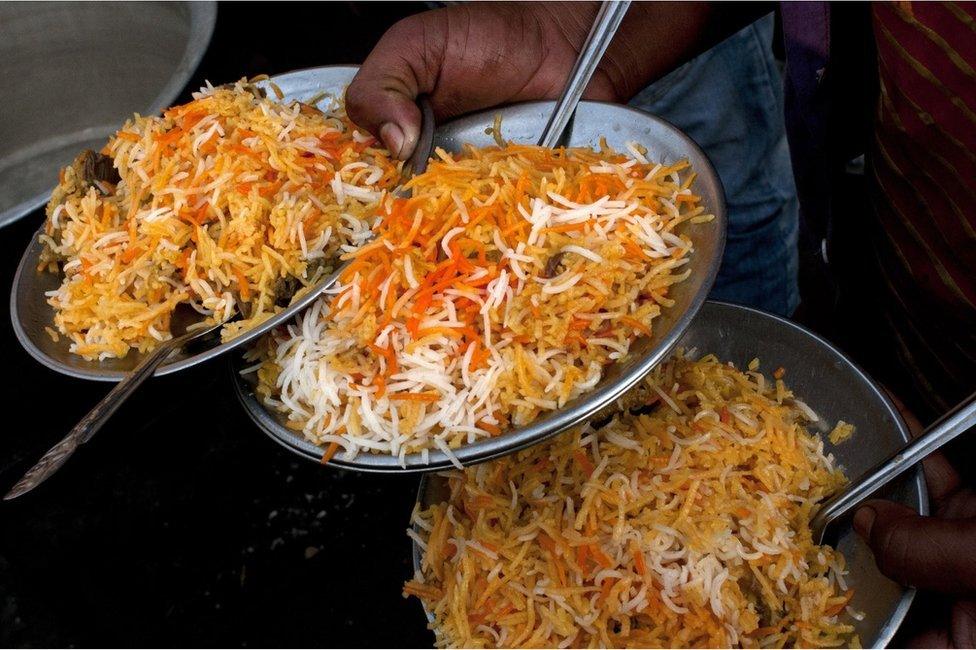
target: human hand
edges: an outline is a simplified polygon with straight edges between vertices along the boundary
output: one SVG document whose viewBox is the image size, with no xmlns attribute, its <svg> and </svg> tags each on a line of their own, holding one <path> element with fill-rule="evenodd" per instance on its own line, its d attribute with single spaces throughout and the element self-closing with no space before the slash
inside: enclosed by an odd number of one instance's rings
<svg viewBox="0 0 976 650">
<path fill-rule="evenodd" d="M 347 90 L 346 105 L 351 120 L 373 133 L 400 159 L 410 156 L 419 135 L 420 113 L 414 101 L 419 93 L 427 93 L 438 120 L 500 104 L 558 97 L 598 11 L 597 2 L 475 2 L 421 13 L 398 22 L 383 35 Z M 662 3 L 633 3 L 583 96 L 589 100 L 626 101 L 647 83 L 760 15 L 764 8 L 753 6 L 716 9 L 711 3 Z"/>
<path fill-rule="evenodd" d="M 923 463 L 933 514 L 924 518 L 908 507 L 885 500 L 873 500 L 865 503 L 854 515 L 854 528 L 868 543 L 882 572 L 895 581 L 916 587 L 920 591 L 906 627 L 911 636 L 903 642 L 913 647 L 948 647 L 963 648 L 976 646 L 976 493 L 962 482 L 956 471 L 944 456 L 934 453 Z M 922 429 L 917 420 L 901 409 L 915 435 Z"/>
<path fill-rule="evenodd" d="M 347 91 L 347 108 L 353 121 L 378 135 L 393 153 L 403 158 L 411 153 L 419 133 L 419 111 L 414 101 L 419 93 L 428 93 L 437 118 L 441 119 L 501 103 L 557 97 L 597 10 L 597 3 L 469 3 L 421 13 L 398 22 L 378 42 Z M 606 73 L 598 70 L 586 96 L 609 101 L 617 97 Z"/>
</svg>

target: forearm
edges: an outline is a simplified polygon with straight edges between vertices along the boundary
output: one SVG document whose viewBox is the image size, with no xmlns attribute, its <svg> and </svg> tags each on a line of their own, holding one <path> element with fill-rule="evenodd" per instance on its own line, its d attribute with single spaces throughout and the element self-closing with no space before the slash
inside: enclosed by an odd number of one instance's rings
<svg viewBox="0 0 976 650">
<path fill-rule="evenodd" d="M 734 2 L 634 2 L 614 41 L 608 50 L 601 68 L 614 90 L 617 101 L 627 101 L 644 87 L 773 10 L 773 4 L 764 2 L 738 3 Z"/>
</svg>

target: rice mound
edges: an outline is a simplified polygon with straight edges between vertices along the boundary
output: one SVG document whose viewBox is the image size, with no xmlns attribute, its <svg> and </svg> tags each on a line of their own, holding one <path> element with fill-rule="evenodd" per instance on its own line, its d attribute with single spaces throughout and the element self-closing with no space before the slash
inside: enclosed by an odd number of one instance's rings
<svg viewBox="0 0 976 650">
<path fill-rule="evenodd" d="M 710 356 L 697 360 L 679 356 L 657 368 L 604 425 L 588 425 L 511 456 L 447 474 L 451 493 L 441 501 L 414 511 L 410 533 L 422 550 L 421 568 L 403 591 L 420 599 L 431 614 L 438 647 L 831 647 L 858 644 L 850 618 L 860 616 L 847 606 L 854 592 L 846 586 L 844 557 L 832 548 L 813 544 L 809 525 L 819 502 L 846 483 L 820 438 L 806 430 L 812 413 L 778 380 L 769 383 L 758 371 L 743 372 Z"/>
<path fill-rule="evenodd" d="M 405 184 L 412 198 L 386 197 L 380 210 L 373 241 L 346 257 L 352 261 L 335 289 L 287 327 L 270 335 L 251 357 L 258 364 L 258 391 L 267 405 L 287 415 L 288 425 L 325 448 L 325 460 L 341 449 L 345 459 L 364 452 L 389 454 L 403 461 L 405 454 L 440 449 L 457 464 L 452 450 L 529 422 L 595 387 L 608 364 L 627 358 L 634 339 L 652 332 L 656 317 L 671 304 L 670 287 L 688 276 L 694 242 L 680 232 L 681 224 L 712 219 L 690 187 L 695 177 L 684 160 L 667 166 L 649 161 L 636 144 L 619 154 L 608 147 L 555 149 L 505 143 L 487 148 L 466 147 L 456 156 L 439 149 L 426 171 Z"/>
<path fill-rule="evenodd" d="M 335 256 L 354 248 L 368 237 L 370 217 L 387 189 L 399 182 L 400 166 L 367 134 L 357 131 L 338 104 L 325 113 L 309 105 L 267 97 L 259 87 L 243 80 L 231 86 L 206 87 L 187 104 L 170 108 L 158 117 L 135 117 L 113 136 L 100 153 L 85 152 L 65 170 L 47 208 L 41 268 L 62 274 L 61 287 L 48 294 L 57 331 L 69 338 L 71 351 L 88 359 L 122 358 L 133 348 L 143 352 L 169 337 L 170 315 L 179 303 L 187 303 L 213 323 L 241 317 L 223 328 L 225 340 L 265 320 L 286 305 L 296 291 L 315 282 L 333 264 Z"/>
</svg>

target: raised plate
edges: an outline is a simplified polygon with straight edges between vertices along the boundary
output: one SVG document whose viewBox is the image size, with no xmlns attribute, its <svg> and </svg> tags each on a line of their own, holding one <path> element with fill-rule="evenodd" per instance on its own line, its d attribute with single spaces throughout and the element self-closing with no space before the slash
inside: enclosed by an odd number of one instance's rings
<svg viewBox="0 0 976 650">
<path fill-rule="evenodd" d="M 712 222 L 698 224 L 686 223 L 683 231 L 693 239 L 695 247 L 690 264 L 692 271 L 690 278 L 673 286 L 669 295 L 676 303 L 654 321 L 653 335 L 635 340 L 627 361 L 609 366 L 603 378 L 594 390 L 524 427 L 459 448 L 455 454 L 462 464 L 469 465 L 507 454 L 545 439 L 585 420 L 621 395 L 650 371 L 674 346 L 704 302 L 717 273 L 725 242 L 726 210 L 722 186 L 709 160 L 694 142 L 674 126 L 650 114 L 621 105 L 584 101 L 579 106 L 568 137 L 568 144 L 598 146 L 603 136 L 611 147 L 623 150 L 627 142 L 637 142 L 647 147 L 650 159 L 666 164 L 688 158 L 697 176 L 692 188 L 702 199 L 705 208 L 716 216 Z M 481 147 L 494 144 L 493 138 L 485 132 L 498 114 L 502 118 L 502 136 L 515 142 L 534 142 L 543 128 L 555 102 L 530 102 L 479 112 L 440 126 L 435 130 L 434 145 L 450 151 L 458 151 L 465 142 Z M 282 413 L 269 411 L 254 394 L 254 375 L 236 376 L 238 394 L 247 411 L 260 429 L 291 451 L 316 462 L 321 458 L 323 450 L 286 426 Z M 353 459 L 343 459 L 341 452 L 329 463 L 346 468 L 378 472 L 422 472 L 450 467 L 450 459 L 440 450 L 431 450 L 426 465 L 419 453 L 406 456 L 403 467 L 393 456 L 363 452 Z M 243 361 L 238 361 L 237 368 L 244 368 Z"/>
</svg>

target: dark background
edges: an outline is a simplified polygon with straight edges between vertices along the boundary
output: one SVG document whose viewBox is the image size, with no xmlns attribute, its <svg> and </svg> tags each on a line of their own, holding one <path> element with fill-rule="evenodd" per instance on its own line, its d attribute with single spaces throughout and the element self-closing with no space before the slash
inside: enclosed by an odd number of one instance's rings
<svg viewBox="0 0 976 650">
<path fill-rule="evenodd" d="M 433 641 L 418 601 L 401 598 L 402 582 L 411 575 L 409 539 L 404 535 L 418 482 L 414 477 L 377 477 L 320 467 L 289 454 L 257 430 L 238 405 L 222 360 L 174 376 L 152 380 L 139 390 L 94 439 L 53 478 L 26 497 L 0 505 L 0 646 L 431 646 Z M 323 64 L 361 62 L 389 24 L 425 6 L 415 3 L 310 3 L 265 5 L 221 3 L 211 46 L 181 100 L 208 79 L 215 84 L 261 73 L 273 74 Z M 0 430 L 0 492 L 5 492 L 45 450 L 64 435 L 107 390 L 107 385 L 66 378 L 41 366 L 18 347 L 5 310 L 0 322 L 0 362 L 4 379 L 0 401 L 4 424 Z M 22 252 L 44 216 L 41 210 L 3 230 L 0 240 L 0 294 L 6 296 Z"/>
</svg>

